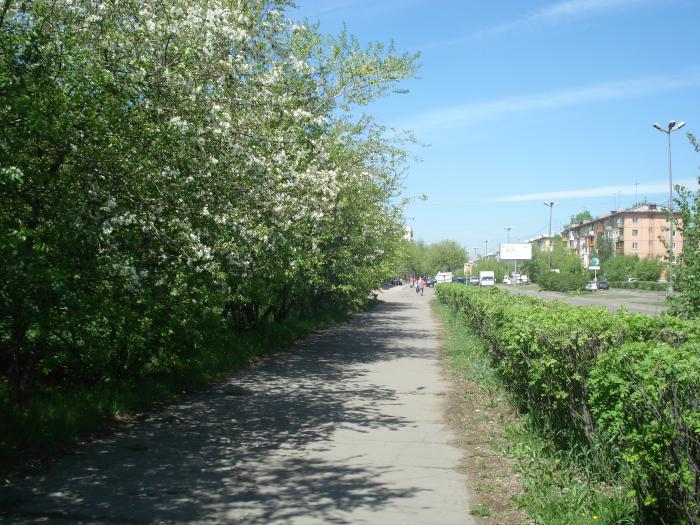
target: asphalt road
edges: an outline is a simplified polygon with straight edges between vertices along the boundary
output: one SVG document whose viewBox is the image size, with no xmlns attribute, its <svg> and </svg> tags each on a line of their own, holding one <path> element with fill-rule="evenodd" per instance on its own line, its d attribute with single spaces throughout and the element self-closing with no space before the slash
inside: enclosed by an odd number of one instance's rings
<svg viewBox="0 0 700 525">
<path fill-rule="evenodd" d="M 542 291 L 535 285 L 516 286 L 499 284 L 498 287 L 515 294 L 528 295 L 548 300 L 558 300 L 582 306 L 604 306 L 610 311 L 615 311 L 622 307 L 629 311 L 647 314 L 654 316 L 658 315 L 668 308 L 666 301 L 666 292 L 654 292 L 650 291 L 614 289 L 591 292 L 582 292 L 577 295 L 566 294 L 560 292 Z"/>
<path fill-rule="evenodd" d="M 79 446 L 74 453 L 56 462 L 47 472 L 24 479 L 17 486 L 19 504 L 0 520 L 6 524 L 249 524 L 472 524 L 466 480 L 457 468 L 463 452 L 452 443 L 456 438 L 444 420 L 446 384 L 437 361 L 437 328 L 428 307 L 432 289 L 423 297 L 405 287 L 382 291 L 383 303 L 369 312 L 353 316 L 350 322 L 316 334 L 286 352 L 271 356 L 257 365 L 234 374 L 230 379 L 125 428 L 110 437 Z"/>
</svg>

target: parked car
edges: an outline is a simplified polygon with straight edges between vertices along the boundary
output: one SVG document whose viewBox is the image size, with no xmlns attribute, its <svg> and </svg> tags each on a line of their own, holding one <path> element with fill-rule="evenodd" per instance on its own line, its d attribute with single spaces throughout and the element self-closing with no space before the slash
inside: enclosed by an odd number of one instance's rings
<svg viewBox="0 0 700 525">
<path fill-rule="evenodd" d="M 511 284 L 511 281 L 509 277 L 507 276 L 503 278 L 502 283 L 505 284 Z"/>
<path fill-rule="evenodd" d="M 585 289 L 590 291 L 594 291 L 598 289 L 598 283 L 595 281 L 591 281 L 585 285 Z"/>
<path fill-rule="evenodd" d="M 479 277 L 475 276 L 469 277 L 468 284 L 477 286 L 480 284 L 479 279 Z"/>
<path fill-rule="evenodd" d="M 606 279 L 602 279 L 598 281 L 598 290 L 609 290 L 609 284 L 607 280 Z"/>
<path fill-rule="evenodd" d="M 627 282 L 637 282 L 638 280 L 637 278 L 633 277 L 628 277 L 627 280 Z"/>
<path fill-rule="evenodd" d="M 453 277 L 452 280 L 453 284 L 454 283 L 468 284 L 466 282 L 466 278 L 464 277 Z"/>
</svg>

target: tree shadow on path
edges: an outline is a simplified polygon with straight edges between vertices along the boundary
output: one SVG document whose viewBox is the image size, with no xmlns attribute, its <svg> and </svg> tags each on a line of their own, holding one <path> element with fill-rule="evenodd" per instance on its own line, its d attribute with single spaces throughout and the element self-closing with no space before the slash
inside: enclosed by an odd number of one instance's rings
<svg viewBox="0 0 700 525">
<path fill-rule="evenodd" d="M 232 521 L 246 523 L 286 522 L 303 517 L 326 523 L 346 523 L 337 510 L 374 509 L 411 497 L 423 489 L 416 487 L 396 488 L 378 480 L 393 467 L 364 464 L 361 456 L 332 461 L 312 455 L 334 446 L 330 438 L 337 429 L 350 427 L 362 433 L 377 429 L 393 431 L 415 425 L 410 419 L 389 415 L 381 408 L 397 400 L 397 392 L 384 386 L 368 383 L 364 378 L 372 363 L 406 358 L 431 360 L 435 357 L 429 341 L 436 335 L 410 328 L 419 312 L 418 307 L 399 303 L 380 303 L 373 311 L 354 316 L 348 323 L 317 333 L 285 353 L 274 355 L 205 391 L 193 394 L 191 398 L 99 441 L 79 447 L 75 453 L 55 463 L 48 472 L 25 480 L 19 487 L 28 499 L 4 517 L 8 523 L 213 523 Z"/>
</svg>

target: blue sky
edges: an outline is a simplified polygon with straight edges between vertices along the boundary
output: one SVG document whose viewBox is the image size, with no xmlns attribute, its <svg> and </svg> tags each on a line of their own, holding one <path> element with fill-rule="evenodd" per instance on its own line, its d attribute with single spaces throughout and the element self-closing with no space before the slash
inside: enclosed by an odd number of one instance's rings
<svg viewBox="0 0 700 525">
<path fill-rule="evenodd" d="M 587 208 L 595 216 L 636 201 L 668 202 L 667 136 L 651 128 L 654 122 L 685 121 L 687 126 L 673 135 L 673 180 L 698 189 L 700 158 L 684 136 L 687 130 L 700 137 L 700 36 L 700 2 L 696 0 L 569 0 L 529 1 L 505 0 L 477 1 L 459 0 L 298 0 L 299 6 L 292 15 L 320 21 L 322 31 L 336 33 L 344 25 L 363 42 L 393 40 L 400 51 L 422 51 L 419 79 L 404 82 L 409 93 L 377 101 L 365 109 L 386 125 L 412 130 L 427 147 L 414 148 L 421 161 L 412 165 L 405 178 L 406 195 L 428 194 L 428 201 L 417 201 L 405 210 L 416 237 L 430 243 L 445 239 L 456 240 L 474 255 L 505 241 L 509 225 L 511 242 L 525 240 L 548 231 L 549 209 L 542 203 L 552 200 L 558 202 L 553 211 L 553 228 L 556 232 L 574 214 Z"/>
</svg>

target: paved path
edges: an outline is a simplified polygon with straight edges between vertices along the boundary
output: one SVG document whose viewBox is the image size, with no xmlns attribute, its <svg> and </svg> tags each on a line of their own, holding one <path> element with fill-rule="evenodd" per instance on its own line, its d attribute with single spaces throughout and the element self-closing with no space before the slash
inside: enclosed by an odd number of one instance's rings
<svg viewBox="0 0 700 525">
<path fill-rule="evenodd" d="M 234 523 L 257 524 L 471 524 L 465 478 L 455 469 L 463 453 L 450 443 L 455 439 L 443 421 L 445 384 L 436 361 L 436 329 L 428 307 L 432 289 L 423 298 L 406 288 L 395 288 L 380 295 L 385 302 L 370 312 L 354 316 L 351 322 L 315 335 L 284 354 L 279 354 L 213 388 L 106 439 L 79 447 L 74 454 L 59 461 L 46 474 L 24 481 L 19 487 L 29 498 L 1 521 L 10 524 L 199 524 Z"/>
</svg>

